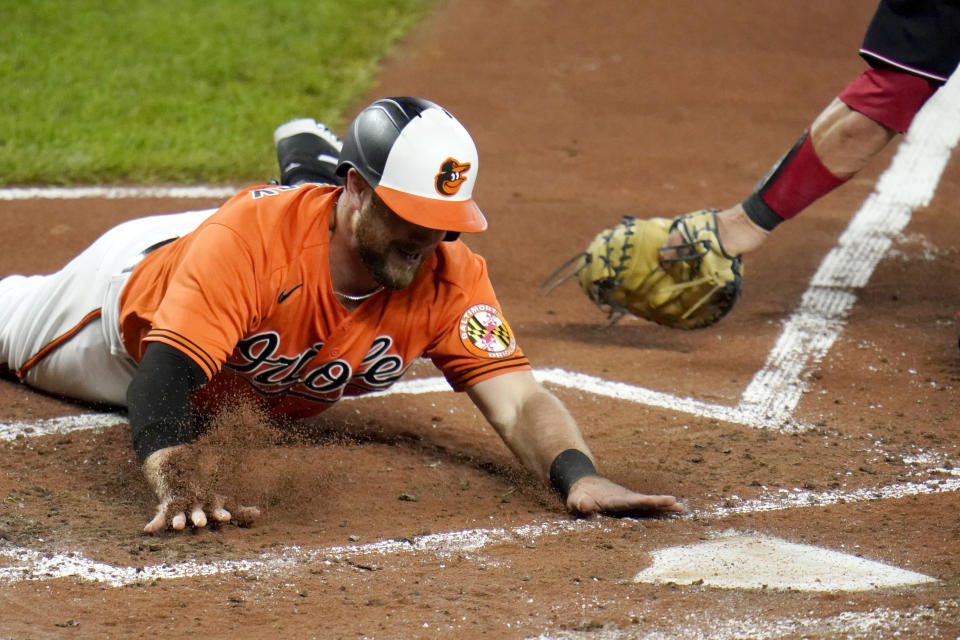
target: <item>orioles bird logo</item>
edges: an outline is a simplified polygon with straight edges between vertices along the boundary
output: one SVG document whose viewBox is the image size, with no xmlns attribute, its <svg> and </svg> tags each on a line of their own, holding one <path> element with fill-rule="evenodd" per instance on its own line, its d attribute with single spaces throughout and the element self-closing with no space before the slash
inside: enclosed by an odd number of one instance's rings
<svg viewBox="0 0 960 640">
<path fill-rule="evenodd" d="M 462 184 L 467 178 L 462 174 L 470 169 L 471 163 L 461 163 L 452 157 L 447 159 L 441 164 L 440 171 L 436 176 L 436 189 L 441 195 L 448 196 L 452 196 L 456 194 Z"/>
</svg>

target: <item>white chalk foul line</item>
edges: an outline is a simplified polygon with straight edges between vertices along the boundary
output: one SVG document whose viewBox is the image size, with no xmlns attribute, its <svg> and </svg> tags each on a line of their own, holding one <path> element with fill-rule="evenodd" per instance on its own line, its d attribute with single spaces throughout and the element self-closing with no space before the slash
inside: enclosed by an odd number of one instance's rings
<svg viewBox="0 0 960 640">
<path fill-rule="evenodd" d="M 118 186 L 86 186 L 84 187 L 36 187 L 4 188 L 0 189 L 0 200 L 10 201 L 48 199 L 80 199 L 95 198 L 118 199 L 149 198 L 177 198 L 188 199 L 211 198 L 228 198 L 236 194 L 241 189 L 230 186 L 159 186 L 155 187 L 139 186 L 124 187 Z"/>
<path fill-rule="evenodd" d="M 605 397 L 729 422 L 754 427 L 759 426 L 754 414 L 737 407 L 703 402 L 693 398 L 680 397 L 667 393 L 558 368 L 536 369 L 533 374 L 540 382 Z M 112 413 L 98 413 L 37 420 L 0 423 L 0 441 L 9 441 L 21 437 L 34 437 L 67 433 L 71 431 L 107 427 L 127 422 L 123 415 Z M 410 395 L 451 391 L 449 384 L 443 377 L 436 376 L 399 381 L 388 389 L 372 394 L 377 396 Z M 803 425 L 782 425 L 778 423 L 778 427 L 785 431 L 804 429 Z M 361 399 L 363 397 L 344 397 L 346 401 Z"/>
<path fill-rule="evenodd" d="M 12 564 L 0 568 L 0 582 L 39 581 L 72 577 L 80 580 L 116 586 L 162 579 L 180 579 L 243 572 L 266 574 L 322 563 L 326 565 L 353 558 L 402 554 L 431 555 L 441 558 L 472 555 L 490 546 L 502 544 L 532 544 L 539 538 L 594 529 L 608 530 L 617 526 L 631 526 L 635 521 L 630 518 L 599 517 L 586 520 L 558 520 L 510 528 L 481 528 L 424 535 L 402 540 L 385 540 L 372 543 L 309 549 L 293 546 L 260 555 L 252 559 L 224 560 L 206 563 L 192 561 L 139 567 L 123 567 L 88 559 L 78 552 L 50 554 L 10 544 L 0 544 L 0 558 L 7 558 Z M 899 498 L 918 495 L 960 491 L 960 470 L 935 469 L 918 472 L 917 476 L 933 472 L 950 477 L 914 482 L 903 482 L 881 487 L 848 491 L 782 491 L 754 500 L 727 500 L 724 504 L 693 511 L 678 519 L 701 518 L 719 519 L 742 514 Z"/>
<path fill-rule="evenodd" d="M 822 359 L 842 331 L 846 318 L 856 299 L 854 291 L 865 286 L 878 263 L 891 245 L 893 237 L 904 229 L 909 222 L 913 208 L 927 205 L 932 199 L 944 169 L 960 137 L 960 119 L 955 117 L 960 105 L 960 73 L 954 75 L 920 110 L 886 171 L 882 174 L 873 192 L 866 200 L 815 273 L 798 309 L 787 322 L 764 366 L 754 377 L 742 396 L 738 409 L 754 417 L 756 426 L 775 426 L 788 423 L 806 387 L 804 379 L 811 366 Z"/>
<path fill-rule="evenodd" d="M 705 403 L 695 399 L 678 397 L 674 395 L 624 383 L 605 380 L 598 377 L 557 368 L 536 369 L 533 374 L 541 382 L 619 400 L 669 409 L 741 424 L 751 424 L 743 412 L 736 407 Z M 13 440 L 19 437 L 43 436 L 79 430 L 112 426 L 126 422 L 124 415 L 112 413 L 98 413 L 39 420 L 0 423 L 0 441 Z M 400 381 L 387 389 L 373 394 L 377 396 L 410 395 L 450 391 L 451 387 L 444 377 L 435 376 Z M 344 397 L 346 401 L 362 399 L 362 397 Z"/>
<path fill-rule="evenodd" d="M 309 549 L 293 546 L 262 554 L 253 559 L 227 560 L 205 563 L 191 561 L 174 564 L 150 565 L 142 567 L 121 567 L 87 559 L 77 552 L 54 554 L 45 554 L 31 549 L 0 543 L 0 556 L 15 562 L 12 566 L 0 567 L 0 581 L 47 580 L 69 577 L 116 586 L 163 579 L 198 577 L 243 571 L 258 574 L 267 574 L 320 563 L 327 564 L 365 556 L 387 556 L 399 554 L 428 554 L 443 558 L 468 555 L 491 545 L 514 542 L 530 544 L 542 536 L 590 528 L 606 528 L 605 518 L 588 521 L 560 521 L 519 526 L 511 529 L 496 528 L 466 530 L 418 536 L 412 539 L 379 541 L 374 543 Z"/>
<path fill-rule="evenodd" d="M 849 491 L 838 490 L 818 491 L 799 489 L 779 489 L 777 494 L 750 500 L 742 500 L 735 496 L 728 500 L 724 504 L 705 511 L 702 515 L 714 518 L 721 518 L 740 514 L 765 512 L 798 508 L 816 507 L 903 498 L 913 496 L 955 492 L 960 490 L 960 471 L 940 468 L 924 470 L 913 475 L 928 476 L 935 473 L 941 476 L 914 482 L 900 482 L 883 486 L 862 488 Z"/>
<path fill-rule="evenodd" d="M 696 613 L 685 617 L 682 625 L 676 625 L 668 631 L 658 631 L 643 633 L 618 629 L 587 631 L 565 631 L 551 632 L 528 638 L 525 640 L 745 640 L 774 640 L 778 638 L 815 637 L 844 638 L 848 640 L 905 637 L 903 633 L 926 633 L 925 637 L 942 637 L 936 630 L 938 622 L 960 610 L 960 601 L 946 598 L 931 605 L 918 605 L 903 610 L 885 607 L 862 611 L 843 612 L 832 616 L 822 617 L 803 616 L 799 617 L 764 619 L 754 616 L 743 618 L 720 618 Z"/>
<path fill-rule="evenodd" d="M 20 421 L 4 423 L 0 423 L 0 441 L 11 441 L 21 437 L 36 437 L 68 433 L 76 430 L 93 429 L 113 426 L 126 423 L 126 416 L 115 413 L 97 413 L 95 414 L 83 414 L 31 421 Z"/>
</svg>

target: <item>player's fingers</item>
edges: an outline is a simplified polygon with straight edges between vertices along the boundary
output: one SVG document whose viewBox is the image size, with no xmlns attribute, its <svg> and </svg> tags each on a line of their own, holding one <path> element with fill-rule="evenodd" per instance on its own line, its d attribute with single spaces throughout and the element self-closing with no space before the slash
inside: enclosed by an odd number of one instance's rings
<svg viewBox="0 0 960 640">
<path fill-rule="evenodd" d="M 675 259 L 680 257 L 685 253 L 690 253 L 690 243 L 680 230 L 674 230 L 669 233 L 661 245 L 660 250 L 661 258 L 671 258 Z"/>
<path fill-rule="evenodd" d="M 647 496 L 646 499 L 619 504 L 614 508 L 605 508 L 604 511 L 627 512 L 631 511 L 657 513 L 681 513 L 685 511 L 685 506 L 681 503 L 671 496 Z"/>
<path fill-rule="evenodd" d="M 250 526 L 256 519 L 260 517 L 261 513 L 259 508 L 255 506 L 241 506 L 233 510 L 233 519 L 238 526 Z"/>
<path fill-rule="evenodd" d="M 166 510 L 163 505 L 161 505 L 153 519 L 144 526 L 143 531 L 146 533 L 155 533 L 166 528 L 167 524 L 166 514 Z"/>
<path fill-rule="evenodd" d="M 635 511 L 662 511 L 674 513 L 684 512 L 686 507 L 673 496 L 667 495 L 649 495 L 637 493 L 618 486 L 597 481 L 599 485 L 574 487 L 568 497 L 568 508 L 579 513 L 587 515 L 600 512 L 613 513 Z"/>
<path fill-rule="evenodd" d="M 661 246 L 663 251 L 670 249 L 674 250 L 685 243 L 682 233 L 679 231 L 671 231 Z"/>
<path fill-rule="evenodd" d="M 231 513 L 224 507 L 225 499 L 220 495 L 215 496 L 210 509 L 210 514 L 215 521 L 220 522 L 228 522 L 231 518 Z"/>
<path fill-rule="evenodd" d="M 207 518 L 206 514 L 201 506 L 198 504 L 192 508 L 190 515 L 190 520 L 193 525 L 198 528 L 202 528 L 206 526 L 207 522 Z"/>
<path fill-rule="evenodd" d="M 675 497 L 667 495 L 654 495 L 635 494 L 615 497 L 605 503 L 601 504 L 603 510 L 621 511 L 634 510 L 662 510 L 674 512 L 679 512 L 684 510 L 684 506 L 677 501 Z"/>
<path fill-rule="evenodd" d="M 184 512 L 179 512 L 171 518 L 170 527 L 177 531 L 181 531 L 185 528 L 187 520 L 186 516 Z"/>
<path fill-rule="evenodd" d="M 669 498 L 673 501 L 662 503 L 656 507 L 669 512 L 681 513 L 686 511 L 686 507 L 683 502 L 678 501 L 671 496 L 661 496 L 665 498 Z"/>
<path fill-rule="evenodd" d="M 661 263 L 667 263 L 688 260 L 698 257 L 703 252 L 694 245 L 685 241 L 681 235 L 671 244 L 664 244 L 659 250 L 659 259 Z M 669 236 L 666 242 L 671 242 Z"/>
<path fill-rule="evenodd" d="M 686 507 L 673 496 L 665 495 L 645 495 L 642 499 L 635 501 L 632 508 L 659 510 L 673 512 L 684 512 Z M 629 505 L 625 508 L 630 508 Z"/>
</svg>

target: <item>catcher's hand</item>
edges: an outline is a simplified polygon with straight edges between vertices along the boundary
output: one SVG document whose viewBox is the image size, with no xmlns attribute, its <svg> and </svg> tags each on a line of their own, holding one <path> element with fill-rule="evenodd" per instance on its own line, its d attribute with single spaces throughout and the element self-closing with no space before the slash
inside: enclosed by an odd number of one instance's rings
<svg viewBox="0 0 960 640">
<path fill-rule="evenodd" d="M 742 262 L 740 257 L 726 254 L 717 235 L 716 209 L 705 209 L 669 219 L 665 218 L 640 219 L 626 215 L 619 224 L 598 234 L 586 250 L 563 265 L 544 281 L 544 286 L 548 292 L 569 278 L 577 275 L 581 286 L 591 300 L 607 312 L 611 325 L 627 313 L 673 328 L 694 329 L 710 326 L 730 311 L 742 289 Z M 662 247 L 672 231 L 678 231 L 683 241 L 675 246 Z M 571 267 L 573 271 L 557 280 L 558 274 Z"/>
</svg>

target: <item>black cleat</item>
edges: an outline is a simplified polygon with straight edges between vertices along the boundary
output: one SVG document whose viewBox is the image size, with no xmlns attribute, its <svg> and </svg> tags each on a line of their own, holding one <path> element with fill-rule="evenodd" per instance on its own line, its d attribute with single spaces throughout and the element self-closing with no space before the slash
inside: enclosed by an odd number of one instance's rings
<svg viewBox="0 0 960 640">
<path fill-rule="evenodd" d="M 304 183 L 313 183 L 343 185 L 343 178 L 335 175 L 343 142 L 324 125 L 311 118 L 298 118 L 282 124 L 276 128 L 274 135 L 280 172 L 280 184 L 291 186 Z"/>
</svg>

